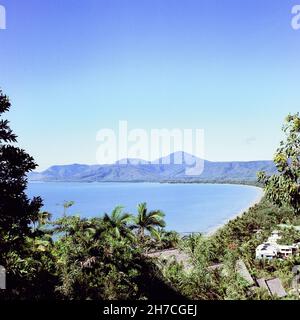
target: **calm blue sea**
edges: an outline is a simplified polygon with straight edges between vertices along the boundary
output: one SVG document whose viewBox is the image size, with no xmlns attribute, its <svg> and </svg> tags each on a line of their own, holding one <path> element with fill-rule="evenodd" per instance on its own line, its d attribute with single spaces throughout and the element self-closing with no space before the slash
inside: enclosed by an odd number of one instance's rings
<svg viewBox="0 0 300 320">
<path fill-rule="evenodd" d="M 75 205 L 67 211 L 70 214 L 78 214 L 83 217 L 101 216 L 105 212 L 111 212 L 114 206 L 122 204 L 127 212 L 136 213 L 136 207 L 139 202 L 147 202 L 149 209 L 159 209 L 164 211 L 166 215 L 167 229 L 175 230 L 179 232 L 206 232 L 210 231 L 247 208 L 262 195 L 262 189 L 247 186 L 233 185 L 201 184 L 170 184 L 148 183 L 59 183 L 52 182 L 50 183 L 37 182 L 39 183 L 30 183 L 28 187 L 28 194 L 30 197 L 40 195 L 44 200 L 44 209 L 52 213 L 55 218 L 61 216 L 63 211 L 62 203 L 65 201 L 75 201 Z"/>
</svg>

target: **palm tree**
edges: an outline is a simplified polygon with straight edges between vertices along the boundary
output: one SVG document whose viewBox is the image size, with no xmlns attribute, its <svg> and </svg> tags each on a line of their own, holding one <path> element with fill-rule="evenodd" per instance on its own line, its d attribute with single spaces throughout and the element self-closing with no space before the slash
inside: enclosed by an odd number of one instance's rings
<svg viewBox="0 0 300 320">
<path fill-rule="evenodd" d="M 43 212 L 39 212 L 37 217 L 36 218 L 33 222 L 33 227 L 34 231 L 35 231 L 45 225 L 49 222 L 52 216 L 52 214 L 48 212 L 44 211 Z"/>
<path fill-rule="evenodd" d="M 154 245 L 156 248 L 157 249 L 167 249 L 179 247 L 178 246 L 181 240 L 180 234 L 175 231 L 166 231 L 166 230 L 162 228 L 158 228 L 154 234 L 153 235 L 153 236 L 156 241 Z"/>
<path fill-rule="evenodd" d="M 106 213 L 105 214 L 103 220 L 103 221 L 107 223 L 109 227 L 113 229 L 117 238 L 121 236 L 127 236 L 130 234 L 130 230 L 127 224 L 133 220 L 133 216 L 131 214 L 123 212 L 123 208 L 122 206 L 118 206 L 116 207 L 115 207 L 110 215 Z"/>
<path fill-rule="evenodd" d="M 63 216 L 66 217 L 67 215 L 67 210 L 75 204 L 75 202 L 73 201 L 64 201 L 63 206 L 64 210 L 63 212 Z"/>
<path fill-rule="evenodd" d="M 158 210 L 156 210 L 148 212 L 146 203 L 142 203 L 138 205 L 138 214 L 136 218 L 135 219 L 135 225 L 132 227 L 137 229 L 138 235 L 140 239 L 143 239 L 145 235 L 145 231 L 149 231 L 152 235 L 157 233 L 157 229 L 154 227 L 159 227 L 164 228 L 166 224 L 164 220 L 162 219 L 166 216 L 165 215 L 162 211 Z"/>
<path fill-rule="evenodd" d="M 41 226 L 47 224 L 50 220 L 52 216 L 52 214 L 48 212 L 47 212 L 43 211 L 45 212 L 40 212 L 38 216 L 38 222 L 39 226 Z"/>
</svg>

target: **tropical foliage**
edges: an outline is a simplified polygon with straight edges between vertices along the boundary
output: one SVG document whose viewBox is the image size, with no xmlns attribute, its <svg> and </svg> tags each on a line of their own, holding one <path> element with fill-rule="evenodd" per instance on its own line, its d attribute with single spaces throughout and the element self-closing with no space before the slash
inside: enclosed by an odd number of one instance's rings
<svg viewBox="0 0 300 320">
<path fill-rule="evenodd" d="M 292 266 L 300 262 L 299 255 L 283 261 L 255 261 L 255 248 L 267 238 L 278 224 L 299 224 L 299 136 L 300 124 L 299 115 L 288 116 L 286 130 L 288 140 L 280 145 L 275 160 L 279 174 L 269 177 L 260 173 L 260 180 L 265 184 L 266 198 L 240 217 L 233 220 L 209 237 L 197 233 L 181 239 L 178 233 L 165 229 L 164 213 L 159 210 L 148 210 L 146 203 L 138 204 L 136 215 L 125 212 L 121 206 L 115 207 L 110 214 L 104 214 L 90 220 L 67 214 L 67 210 L 73 205 L 74 201 L 64 201 L 62 218 L 52 221 L 50 213 L 42 211 L 42 200 L 38 197 L 29 200 L 26 194 L 27 174 L 36 167 L 33 159 L 23 150 L 15 146 L 16 137 L 10 128 L 7 120 L 0 119 L 0 264 L 7 269 L 7 290 L 0 290 L 0 298 L 5 299 L 140 299 L 155 298 L 178 299 L 271 299 L 263 290 L 249 291 L 249 284 L 239 274 L 236 269 L 236 264 L 239 259 L 243 260 L 254 277 L 280 277 L 286 288 L 290 287 L 293 275 L 291 271 Z M 174 261 L 168 263 L 151 257 L 151 253 L 174 248 L 182 251 L 189 257 L 185 264 Z M 11 107 L 8 97 L 0 91 L 0 117 Z M 282 242 L 289 242 L 299 239 L 299 232 L 288 230 L 283 233 Z M 296 297 L 290 293 L 290 298 Z"/>
<path fill-rule="evenodd" d="M 145 235 L 145 231 L 147 231 L 154 235 L 158 236 L 157 231 L 155 227 L 165 227 L 165 222 L 163 219 L 165 215 L 162 211 L 159 210 L 153 211 L 148 212 L 146 203 L 142 203 L 138 205 L 138 214 L 136 218 L 135 217 L 135 222 L 134 229 L 135 227 L 138 231 L 138 235 L 141 240 L 144 239 Z"/>
<path fill-rule="evenodd" d="M 286 135 L 286 140 L 281 142 L 279 148 L 278 148 L 274 158 L 278 173 L 268 177 L 264 172 L 259 172 L 259 181 L 264 183 L 266 195 L 271 201 L 280 206 L 286 205 L 291 206 L 296 214 L 300 215 L 300 116 L 298 112 L 297 114 L 288 116 L 283 129 Z"/>
</svg>

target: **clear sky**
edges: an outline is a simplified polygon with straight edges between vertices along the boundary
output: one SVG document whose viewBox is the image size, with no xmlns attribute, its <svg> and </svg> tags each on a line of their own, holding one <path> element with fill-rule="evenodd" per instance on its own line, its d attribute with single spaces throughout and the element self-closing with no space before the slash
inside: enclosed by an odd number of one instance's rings
<svg viewBox="0 0 300 320">
<path fill-rule="evenodd" d="M 10 96 L 14 107 L 7 115 L 15 132 L 19 135 L 20 145 L 33 155 L 42 169 L 54 164 L 79 163 L 96 163 L 96 132 L 102 128 L 116 128 L 119 120 L 128 120 L 130 128 L 201 128 L 205 130 L 206 158 L 210 160 L 248 160 L 271 159 L 282 136 L 280 129 L 284 118 L 288 113 L 300 111 L 300 32 L 291 28 L 292 6 L 300 2 L 295 0 L 69 0 L 0 0 L 7 13 L 7 30 L 0 30 L 0 87 Z"/>
</svg>

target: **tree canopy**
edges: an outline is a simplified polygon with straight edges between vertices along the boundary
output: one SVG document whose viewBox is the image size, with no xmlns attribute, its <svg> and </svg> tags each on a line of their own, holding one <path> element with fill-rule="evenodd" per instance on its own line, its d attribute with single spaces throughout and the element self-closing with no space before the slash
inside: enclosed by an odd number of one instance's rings
<svg viewBox="0 0 300 320">
<path fill-rule="evenodd" d="M 258 176 L 260 182 L 264 183 L 266 196 L 277 205 L 282 206 L 287 205 L 292 207 L 296 215 L 300 215 L 300 120 L 299 113 L 293 115 L 289 115 L 286 120 L 283 130 L 286 136 L 285 140 L 281 141 L 279 148 L 278 148 L 274 157 L 274 162 L 277 168 L 278 173 L 268 177 L 265 172 L 260 172 Z"/>
</svg>

